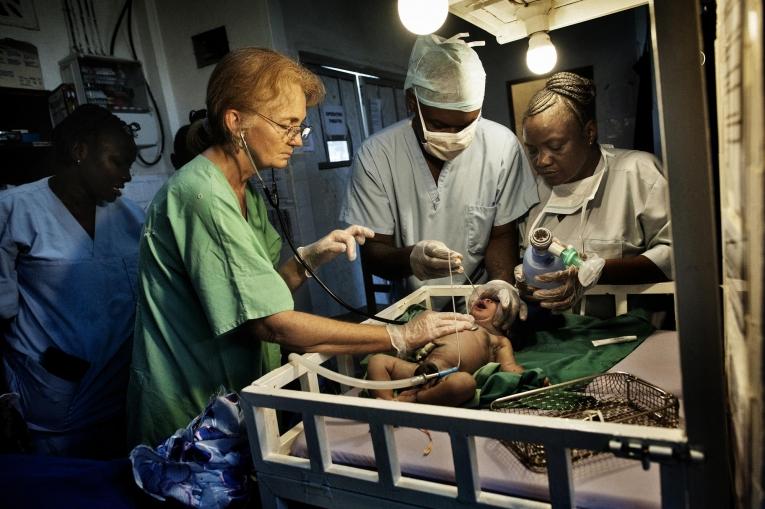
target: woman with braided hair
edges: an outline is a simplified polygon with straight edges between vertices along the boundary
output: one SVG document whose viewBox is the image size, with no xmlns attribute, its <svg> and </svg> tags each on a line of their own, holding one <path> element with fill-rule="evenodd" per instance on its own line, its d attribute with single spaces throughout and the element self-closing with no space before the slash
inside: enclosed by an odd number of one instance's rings
<svg viewBox="0 0 765 509">
<path fill-rule="evenodd" d="M 18 395 L 21 413 L 30 433 L 35 452 L 43 454 L 99 458 L 117 457 L 124 453 L 122 440 L 113 438 L 124 425 L 129 360 L 135 313 L 139 239 L 144 215 L 139 206 L 120 197 L 122 188 L 131 179 L 130 170 L 137 153 L 132 131 L 119 118 L 100 106 L 87 104 L 78 107 L 55 128 L 53 135 L 55 158 L 53 176 L 0 193 L 0 293 L 0 343 L 6 387 Z"/>
<path fill-rule="evenodd" d="M 598 143 L 598 131 L 595 113 L 595 86 L 592 81 L 569 72 L 560 72 L 550 77 L 543 88 L 533 96 L 523 117 L 523 141 L 531 163 L 536 172 L 540 203 L 531 209 L 520 230 L 523 248 L 527 246 L 529 233 L 538 227 L 548 228 L 562 242 L 590 256 L 596 255 L 606 260 L 598 281 L 611 284 L 632 284 L 664 281 L 672 279 L 670 222 L 666 180 L 662 174 L 660 164 L 652 154 L 639 151 L 618 149 Z M 575 304 L 585 290 L 579 281 L 576 268 L 541 276 L 539 281 L 561 281 L 563 285 L 550 290 L 534 289 L 534 282 L 524 281 L 520 265 L 515 272 L 520 289 L 527 285 L 526 295 L 548 309 L 566 309 Z"/>
</svg>

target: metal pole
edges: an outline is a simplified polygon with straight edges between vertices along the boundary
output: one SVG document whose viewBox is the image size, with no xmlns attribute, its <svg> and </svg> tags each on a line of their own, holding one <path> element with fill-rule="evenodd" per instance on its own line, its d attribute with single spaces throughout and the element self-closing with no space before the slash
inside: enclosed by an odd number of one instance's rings
<svg viewBox="0 0 765 509">
<path fill-rule="evenodd" d="M 700 57 L 701 41 L 699 4 L 698 0 L 656 0 L 651 3 L 651 20 L 657 92 L 661 122 L 662 154 L 668 178 L 673 238 L 678 333 L 680 341 L 683 391 L 689 446 L 702 448 L 706 458 L 703 464 L 688 469 L 690 491 L 689 506 L 695 508 L 723 508 L 731 506 L 731 491 L 729 445 L 726 412 L 724 358 L 721 321 L 721 303 L 714 193 L 711 162 L 705 83 Z"/>
</svg>

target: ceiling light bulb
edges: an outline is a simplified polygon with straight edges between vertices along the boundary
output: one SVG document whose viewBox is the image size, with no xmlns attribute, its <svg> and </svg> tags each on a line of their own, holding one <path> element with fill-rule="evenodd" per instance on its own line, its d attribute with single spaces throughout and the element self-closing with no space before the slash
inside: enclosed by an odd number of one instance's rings
<svg viewBox="0 0 765 509">
<path fill-rule="evenodd" d="M 398 11 L 400 19 L 404 26 L 411 32 L 419 35 L 423 35 L 432 33 L 442 26 L 447 16 L 449 8 L 448 0 L 398 0 Z"/>
<path fill-rule="evenodd" d="M 531 35 L 529 39 L 529 48 L 527 52 L 527 66 L 534 74 L 545 74 L 551 71 L 554 67 L 557 61 L 557 52 L 549 36 L 546 32 L 536 32 Z"/>
</svg>

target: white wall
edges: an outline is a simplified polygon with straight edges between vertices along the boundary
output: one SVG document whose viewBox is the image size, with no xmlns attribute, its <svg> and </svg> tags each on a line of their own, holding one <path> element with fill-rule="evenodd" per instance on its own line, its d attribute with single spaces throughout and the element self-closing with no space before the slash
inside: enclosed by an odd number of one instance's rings
<svg viewBox="0 0 765 509">
<path fill-rule="evenodd" d="M 199 0 L 136 0 L 134 21 L 140 42 L 139 56 L 165 121 L 165 148 L 162 167 L 165 174 L 172 173 L 173 169 L 170 160 L 174 135 L 178 128 L 188 122 L 189 110 L 205 108 L 206 85 L 214 65 L 198 68 L 193 51 L 191 36 L 225 25 L 230 49 L 248 46 L 273 46 L 269 12 L 267 0 L 220 0 L 212 9 L 210 2 Z M 162 183 L 162 179 L 138 175 L 126 190 L 126 194 L 145 206 Z"/>
<path fill-rule="evenodd" d="M 135 0 L 133 4 L 133 33 L 137 54 L 158 105 L 163 122 L 165 147 L 163 156 L 158 165 L 144 168 L 138 160 L 134 166 L 135 175 L 125 194 L 145 206 L 162 181 L 159 177 L 169 175 L 173 170 L 170 160 L 174 132 L 187 121 L 189 110 L 203 108 L 207 80 L 214 66 L 197 69 L 191 41 L 191 36 L 222 25 L 226 26 L 230 47 L 234 48 L 252 45 L 271 46 L 272 38 L 267 0 L 221 0 L 211 9 L 210 3 L 202 0 Z M 7 37 L 32 43 L 38 48 L 44 87 L 50 91 L 62 82 L 58 62 L 71 53 L 62 0 L 34 0 L 40 28 L 38 31 L 5 26 L 0 26 L 0 37 Z M 125 0 L 100 0 L 94 2 L 100 35 L 104 48 L 108 53 L 109 39 Z M 125 18 L 116 41 L 115 57 L 132 58 L 128 42 Z M 143 157 L 149 161 L 156 157 L 158 146 L 142 150 Z"/>
<path fill-rule="evenodd" d="M 290 13 L 284 26 L 287 45 L 281 49 L 295 56 L 302 50 L 405 76 L 410 51 L 415 37 L 403 28 L 399 20 L 395 0 L 368 0 L 363 2 L 344 0 L 280 0 L 281 11 Z M 647 7 L 623 12 L 550 32 L 559 54 L 556 71 L 593 65 L 598 90 L 597 107 L 601 141 L 627 148 L 633 145 L 635 112 L 638 80 L 632 68 L 639 55 L 646 36 Z M 486 40 L 486 47 L 476 47 L 487 72 L 487 83 L 484 116 L 508 126 L 510 121 L 507 93 L 507 81 L 534 77 L 524 64 L 528 40 L 499 45 L 494 36 L 450 14 L 446 23 L 438 32 L 441 36 L 449 36 L 460 31 L 470 31 L 471 40 Z"/>
<path fill-rule="evenodd" d="M 0 37 L 6 37 L 31 43 L 37 47 L 40 60 L 44 89 L 51 90 L 61 83 L 61 79 L 57 62 L 69 54 L 69 43 L 66 31 L 64 14 L 61 0 L 36 0 L 34 4 L 40 30 L 32 30 L 8 26 L 0 25 Z M 116 1 L 105 0 L 100 7 L 111 7 L 112 3 L 116 5 Z M 101 24 L 102 30 L 105 25 Z"/>
<path fill-rule="evenodd" d="M 398 20 L 396 2 L 391 0 L 280 0 L 285 21 L 284 27 L 290 52 L 305 51 L 325 55 L 363 65 L 369 65 L 381 70 L 397 73 L 405 73 L 410 50 L 415 36 L 404 29 Z"/>
<path fill-rule="evenodd" d="M 45 89 L 52 90 L 62 83 L 58 62 L 71 53 L 70 46 L 62 0 L 34 0 L 40 30 L 30 30 L 0 25 L 0 37 L 7 37 L 31 43 L 37 47 Z M 136 1 L 134 8 L 134 38 L 136 42 L 139 59 L 142 61 L 147 78 L 154 89 L 154 94 L 159 104 L 161 115 L 166 119 L 166 111 L 163 95 L 159 89 L 153 70 L 155 70 L 153 44 L 145 28 L 142 2 Z M 101 0 L 93 3 L 95 9 L 100 36 L 104 49 L 108 53 L 110 37 L 120 11 L 124 3 L 124 0 Z M 137 162 L 135 167 L 137 174 L 168 174 L 172 169 L 168 151 L 159 164 L 150 168 L 143 167 Z M 115 48 L 115 56 L 128 59 L 132 58 L 127 41 L 127 34 L 123 24 L 122 30 L 118 36 Z M 148 148 L 141 152 L 145 159 L 152 160 L 156 154 L 156 148 Z M 172 133 L 168 132 L 166 136 L 166 144 L 172 141 Z M 145 45 L 150 50 L 142 51 Z"/>
<path fill-rule="evenodd" d="M 215 2 L 212 9 L 211 2 L 200 0 L 147 0 L 147 7 L 156 17 L 156 25 L 160 32 L 156 36 L 158 45 L 163 51 L 160 74 L 169 84 L 168 92 L 172 95 L 175 114 L 171 122 L 174 132 L 181 125 L 188 123 L 188 114 L 191 109 L 199 109 L 204 107 L 206 86 L 214 65 L 198 68 L 194 58 L 191 36 L 225 25 L 230 48 L 234 49 L 247 46 L 272 46 L 272 39 L 268 17 L 268 8 L 266 0 L 222 0 Z"/>
<path fill-rule="evenodd" d="M 212 9 L 210 2 L 202 0 L 134 0 L 134 32 L 138 54 L 159 105 L 165 127 L 165 156 L 160 164 L 150 169 L 138 167 L 138 173 L 171 173 L 169 158 L 173 135 L 179 126 L 186 123 L 189 110 L 203 107 L 206 83 L 213 66 L 197 69 L 190 36 L 224 25 L 232 48 L 251 45 L 270 46 L 295 55 L 300 51 L 309 51 L 403 75 L 414 36 L 403 29 L 398 19 L 395 0 L 219 0 Z M 638 40 L 644 38 L 639 17 L 633 10 L 551 32 L 559 53 L 559 69 L 593 65 L 599 88 L 598 107 L 600 128 L 608 134 L 603 139 L 621 146 L 630 146 L 633 120 L 627 110 L 633 109 L 636 80 L 631 68 L 640 49 Z M 510 117 L 506 93 L 506 81 L 531 76 L 525 67 L 526 40 L 498 46 L 493 37 L 451 15 L 439 33 L 446 36 L 468 28 L 472 37 L 485 39 L 488 46 L 478 49 L 488 74 L 484 115 L 508 126 Z M 0 35 L 30 42 L 38 47 L 45 88 L 51 90 L 61 83 L 58 62 L 70 53 L 62 0 L 35 0 L 40 31 L 0 26 Z M 123 0 L 102 0 L 94 3 L 103 42 L 107 46 Z M 124 24 L 115 51 L 116 56 L 130 58 Z M 154 158 L 155 148 L 143 151 L 147 159 Z"/>
<path fill-rule="evenodd" d="M 34 4 L 40 30 L 32 30 L 3 25 L 0 25 L 0 37 L 7 37 L 31 43 L 37 47 L 45 89 L 52 90 L 62 82 L 59 70 L 58 62 L 71 53 L 62 0 L 35 0 Z M 108 51 L 108 43 L 111 32 L 124 0 L 102 0 L 94 2 L 101 38 L 104 45 L 104 49 Z M 125 53 L 117 56 L 128 58 L 129 54 Z M 121 49 L 120 44 L 116 48 Z"/>
</svg>

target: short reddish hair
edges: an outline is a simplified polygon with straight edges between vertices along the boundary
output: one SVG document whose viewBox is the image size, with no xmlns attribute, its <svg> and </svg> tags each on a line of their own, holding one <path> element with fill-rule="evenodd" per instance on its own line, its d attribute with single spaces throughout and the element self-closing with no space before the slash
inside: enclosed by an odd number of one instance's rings
<svg viewBox="0 0 765 509">
<path fill-rule="evenodd" d="M 277 99 L 287 85 L 297 85 L 301 87 L 305 95 L 307 107 L 314 106 L 324 98 L 325 90 L 320 78 L 295 61 L 271 49 L 250 47 L 238 49 L 227 54 L 217 65 L 208 82 L 206 102 L 208 114 L 206 129 L 209 145 L 217 145 L 230 146 L 235 141 L 225 124 L 224 114 L 229 108 L 252 113 Z"/>
</svg>

